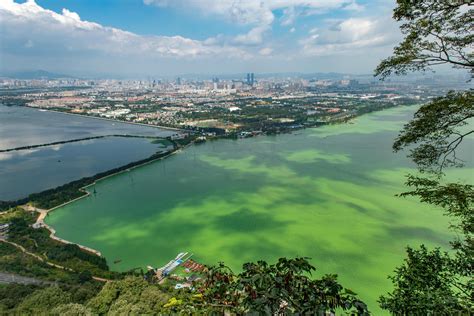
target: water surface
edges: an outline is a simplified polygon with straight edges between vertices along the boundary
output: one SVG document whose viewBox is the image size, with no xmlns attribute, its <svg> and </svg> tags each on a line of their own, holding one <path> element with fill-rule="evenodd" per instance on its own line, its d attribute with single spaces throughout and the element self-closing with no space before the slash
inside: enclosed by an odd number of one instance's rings
<svg viewBox="0 0 474 316">
<path fill-rule="evenodd" d="M 237 271 L 244 262 L 262 259 L 274 262 L 280 257 L 307 256 L 318 269 L 317 274 L 338 273 L 342 283 L 358 292 L 376 314 L 380 314 L 376 302 L 378 296 L 391 288 L 387 276 L 404 259 L 404 246 L 424 243 L 430 246 L 446 246 L 451 237 L 447 220 L 439 210 L 422 205 L 415 200 L 398 198 L 395 194 L 403 191 L 404 175 L 413 167 L 403 154 L 393 154 L 391 144 L 398 131 L 414 112 L 414 108 L 398 108 L 357 118 L 353 123 L 305 130 L 283 135 L 260 137 L 241 140 L 221 140 L 193 146 L 169 158 L 99 182 L 96 186 L 97 194 L 56 210 L 46 220 L 55 227 L 60 237 L 98 249 L 103 253 L 114 270 L 125 270 L 148 265 L 157 266 L 165 264 L 179 252 L 186 251 L 194 253 L 196 259 L 204 263 L 213 264 L 223 261 Z M 116 259 L 121 259 L 121 263 L 113 264 Z"/>
<path fill-rule="evenodd" d="M 26 197 L 30 194 L 53 188 L 75 180 L 90 176 L 149 157 L 155 153 L 166 149 L 157 144 L 153 144 L 151 139 L 114 137 L 103 138 L 23 150 L 0 153 L 0 200 L 15 200 Z"/>
<path fill-rule="evenodd" d="M 0 105 L 0 150 L 25 146 L 56 142 L 88 137 L 115 134 L 126 134 L 135 135 L 165 137 L 177 133 L 174 131 L 157 128 L 106 120 L 94 118 L 48 111 L 42 111 L 33 108 L 13 106 L 11 107 Z"/>
<path fill-rule="evenodd" d="M 150 156 L 157 151 L 163 150 L 146 139 L 113 137 L 104 139 L 97 139 L 37 148 L 0 153 L 0 200 L 16 200 L 37 192 L 56 187 L 75 180 L 124 165 Z M 11 107 L 0 105 L 0 150 L 90 137 L 117 134 L 126 135 L 166 137 L 177 132 L 153 127 L 125 123 L 94 118 L 15 106 Z"/>
</svg>

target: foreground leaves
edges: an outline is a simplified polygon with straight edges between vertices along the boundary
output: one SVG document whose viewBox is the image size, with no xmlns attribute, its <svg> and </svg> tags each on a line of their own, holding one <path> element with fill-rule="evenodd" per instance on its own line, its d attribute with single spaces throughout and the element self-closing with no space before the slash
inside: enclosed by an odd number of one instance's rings
<svg viewBox="0 0 474 316">
<path fill-rule="evenodd" d="M 462 167 L 464 163 L 457 155 L 462 146 L 472 151 L 472 143 L 466 138 L 473 133 L 474 101 L 473 90 L 453 91 L 422 106 L 416 113 L 413 119 L 403 129 L 393 145 L 395 151 L 410 149 L 409 157 L 417 164 L 419 175 L 408 175 L 407 185 L 411 190 L 400 195 L 418 197 L 423 203 L 442 208 L 451 221 L 450 226 L 459 236 L 451 243 L 453 254 L 449 255 L 439 249 L 429 250 L 423 245 L 417 250 L 408 246 L 404 264 L 395 270 L 395 274 L 390 277 L 394 286 L 393 291 L 380 297 L 380 306 L 397 315 L 433 315 L 472 314 L 474 307 L 474 284 L 473 280 L 474 254 L 473 237 L 474 229 L 474 185 L 462 182 L 446 183 L 444 176 L 445 169 L 451 167 Z M 383 79 L 393 74 L 400 75 L 412 71 L 424 71 L 435 65 L 446 64 L 458 69 L 470 71 L 474 76 L 474 32 L 474 2 L 470 0 L 452 1 L 426 0 L 397 0 L 397 6 L 394 10 L 394 19 L 402 23 L 400 29 L 405 36 L 403 40 L 394 50 L 393 55 L 382 61 L 374 72 Z"/>
<path fill-rule="evenodd" d="M 298 258 L 292 259 L 280 258 L 276 264 L 269 264 L 264 261 L 244 264 L 242 273 L 236 275 L 229 268 L 222 264 L 209 270 L 207 281 L 202 290 L 204 294 L 203 298 L 207 305 L 221 311 L 230 311 L 238 313 L 273 314 L 300 314 L 323 315 L 329 312 L 335 313 L 337 309 L 360 315 L 369 315 L 367 307 L 351 290 L 345 289 L 338 283 L 336 275 L 327 275 L 319 279 L 313 279 L 309 276 L 315 269 L 306 258 Z"/>
</svg>

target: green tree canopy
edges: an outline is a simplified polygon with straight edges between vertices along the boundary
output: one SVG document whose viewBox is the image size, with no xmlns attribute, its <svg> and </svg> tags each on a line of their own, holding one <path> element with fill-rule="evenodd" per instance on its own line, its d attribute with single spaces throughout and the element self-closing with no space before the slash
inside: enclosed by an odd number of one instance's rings
<svg viewBox="0 0 474 316">
<path fill-rule="evenodd" d="M 37 315 L 46 314 L 50 313 L 52 309 L 58 306 L 63 304 L 67 304 L 71 302 L 71 298 L 70 294 L 62 290 L 57 286 L 51 286 L 40 290 L 36 291 L 23 300 L 21 304 L 18 306 L 17 311 L 22 315 Z"/>
<path fill-rule="evenodd" d="M 92 316 L 94 315 L 91 310 L 86 307 L 83 305 L 75 303 L 68 303 L 70 304 L 66 304 L 60 305 L 51 310 L 50 314 L 52 315 L 65 316 Z"/>
<path fill-rule="evenodd" d="M 474 64 L 473 42 L 474 38 L 474 13 L 471 0 L 397 0 L 397 6 L 394 10 L 393 19 L 402 22 L 400 28 L 405 37 L 401 43 L 394 49 L 393 55 L 381 62 L 375 70 L 375 74 L 384 78 L 392 74 L 400 75 L 412 71 L 423 71 L 428 69 L 432 66 L 443 64 L 449 64 L 455 67 L 468 69 L 472 71 Z"/>
<path fill-rule="evenodd" d="M 439 97 L 420 107 L 411 121 L 406 124 L 393 145 L 395 151 L 410 149 L 409 157 L 417 164 L 419 175 L 409 175 L 406 185 L 413 190 L 401 194 L 401 196 L 416 196 L 424 203 L 443 208 L 446 214 L 453 219 L 452 228 L 461 235 L 451 243 L 455 254 L 451 256 L 436 249 L 430 252 L 423 246 L 418 250 L 407 248 L 407 258 L 403 266 L 396 269 L 394 276 L 390 277 L 394 285 L 394 291 L 380 298 L 381 307 L 387 309 L 394 314 L 406 315 L 431 314 L 447 315 L 457 313 L 468 313 L 473 311 L 474 285 L 473 279 L 474 255 L 474 185 L 463 182 L 448 183 L 443 175 L 447 167 L 463 167 L 463 162 L 458 155 L 459 150 L 467 144 L 467 149 L 472 150 L 473 143 L 469 136 L 474 133 L 472 126 L 474 114 L 474 98 L 472 89 L 465 91 L 450 91 L 445 96 Z M 413 71 L 425 71 L 436 65 L 447 64 L 457 69 L 470 71 L 474 75 L 474 16 L 473 1 L 407 0 L 397 0 L 397 6 L 394 11 L 394 19 L 401 22 L 401 30 L 405 37 L 401 43 L 394 49 L 393 55 L 381 62 L 375 70 L 375 74 L 383 79 L 393 74 L 398 75 Z"/>
<path fill-rule="evenodd" d="M 380 298 L 380 306 L 395 315 L 451 315 L 463 310 L 463 307 L 459 305 L 456 295 L 453 291 L 452 285 L 456 277 L 450 268 L 451 260 L 449 256 L 438 249 L 430 251 L 422 245 L 419 250 L 415 250 L 409 247 L 407 249 L 407 257 L 404 264 L 396 269 L 396 275 L 389 277 L 396 286 L 393 292 Z"/>
<path fill-rule="evenodd" d="M 337 275 L 326 275 L 320 279 L 311 279 L 311 274 L 315 269 L 306 258 L 298 258 L 292 259 L 280 258 L 276 264 L 269 264 L 264 261 L 244 264 L 242 273 L 236 275 L 229 268 L 222 264 L 209 270 L 203 289 L 205 305 L 223 311 L 231 311 L 240 314 L 246 314 L 251 313 L 263 315 L 289 315 L 298 314 L 325 315 L 329 312 L 335 313 L 337 309 L 358 315 L 368 315 L 367 306 L 356 295 L 353 291 L 343 288 L 337 281 Z"/>
<path fill-rule="evenodd" d="M 128 277 L 123 280 L 106 283 L 100 292 L 88 302 L 87 307 L 91 309 L 94 313 L 101 314 L 106 314 L 108 313 L 120 315 L 137 314 L 156 314 L 163 310 L 163 305 L 169 300 L 169 295 L 163 292 L 155 285 L 149 285 L 143 278 L 135 277 Z"/>
</svg>

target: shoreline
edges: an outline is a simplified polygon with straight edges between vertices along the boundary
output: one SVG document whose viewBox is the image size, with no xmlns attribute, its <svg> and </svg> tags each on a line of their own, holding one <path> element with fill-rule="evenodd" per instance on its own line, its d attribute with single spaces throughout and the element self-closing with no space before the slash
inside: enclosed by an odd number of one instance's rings
<svg viewBox="0 0 474 316">
<path fill-rule="evenodd" d="M 180 152 L 187 147 L 193 144 L 192 142 L 180 148 L 168 153 L 167 155 L 150 160 L 137 165 L 97 179 L 92 183 L 79 188 L 80 192 L 84 193 L 83 195 L 49 209 L 41 209 L 28 204 L 19 206 L 27 211 L 34 211 L 40 213 L 34 224 L 37 228 L 41 227 L 47 229 L 50 233 L 49 237 L 54 240 L 55 240 L 64 244 L 73 244 L 77 245 L 80 249 L 91 253 L 96 255 L 102 258 L 102 253 L 96 249 L 73 242 L 67 240 L 56 236 L 56 230 L 50 225 L 45 222 L 45 220 L 50 213 L 60 208 L 77 201 L 90 196 L 92 194 L 86 189 L 97 184 L 97 183 L 110 177 L 116 176 L 123 173 L 128 172 L 136 168 L 141 167 L 154 162 L 165 159 L 175 154 Z"/>
<path fill-rule="evenodd" d="M 134 169 L 169 157 L 177 153 L 196 143 L 193 141 L 181 147 L 176 149 L 161 157 L 156 158 L 113 173 L 102 177 L 95 180 L 91 183 L 77 189 L 84 194 L 83 195 L 46 210 L 33 207 L 40 215 L 37 220 L 38 225 L 44 225 L 51 233 L 50 237 L 55 240 L 67 244 L 76 244 L 83 250 L 90 252 L 99 256 L 102 256 L 101 252 L 92 248 L 78 244 L 78 243 L 71 242 L 56 236 L 56 230 L 51 226 L 45 223 L 44 220 L 50 212 L 89 196 L 92 194 L 86 189 L 98 183 L 98 182 L 106 179 Z M 111 119 L 101 118 L 77 114 L 60 112 L 61 111 L 48 110 L 44 110 L 65 114 L 83 116 L 88 117 L 122 123 L 129 124 L 143 125 L 143 126 L 159 128 L 161 127 L 138 123 L 125 122 Z M 379 110 L 351 117 L 348 121 L 337 121 L 332 124 L 339 124 L 351 121 L 361 116 L 375 112 L 382 112 L 391 108 L 386 108 Z M 26 205 L 18 205 L 23 208 Z M 317 128 L 317 126 L 309 127 L 310 128 Z M 178 130 L 182 132 L 185 130 Z M 43 217 L 40 216 L 44 213 Z M 220 137 L 215 138 L 219 139 Z"/>
<path fill-rule="evenodd" d="M 55 110 L 42 108 L 34 107 L 27 105 L 24 106 L 31 109 L 34 109 L 40 111 L 58 113 L 69 115 L 82 117 L 95 119 L 108 121 L 121 123 L 126 124 L 137 125 L 139 126 L 150 127 L 158 129 L 162 129 L 182 132 L 186 132 L 186 130 L 173 127 L 171 127 L 156 125 L 147 124 L 143 123 L 131 122 L 120 120 L 107 118 L 81 114 L 75 113 L 66 112 Z"/>
</svg>

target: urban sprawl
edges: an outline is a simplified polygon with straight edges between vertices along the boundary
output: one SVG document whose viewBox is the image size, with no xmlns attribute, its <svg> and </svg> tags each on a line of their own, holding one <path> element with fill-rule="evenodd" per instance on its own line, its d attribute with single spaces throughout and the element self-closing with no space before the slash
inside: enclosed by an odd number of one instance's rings
<svg viewBox="0 0 474 316">
<path fill-rule="evenodd" d="M 57 79 L 20 80 L 4 78 L 0 80 L 0 102 L 6 105 L 24 105 L 36 108 L 158 126 L 177 128 L 190 131 L 201 137 L 224 136 L 246 137 L 261 133 L 270 134 L 305 127 L 309 127 L 344 121 L 361 114 L 390 107 L 421 103 L 441 92 L 432 81 L 427 85 L 422 79 L 418 82 L 382 82 L 375 80 L 359 80 L 348 78 L 336 79 L 258 78 L 252 72 L 239 79 L 225 79 L 195 80 L 176 78 L 169 80 L 103 80 Z"/>
</svg>

